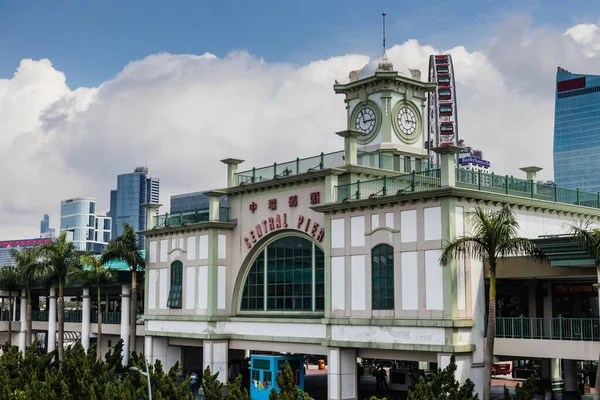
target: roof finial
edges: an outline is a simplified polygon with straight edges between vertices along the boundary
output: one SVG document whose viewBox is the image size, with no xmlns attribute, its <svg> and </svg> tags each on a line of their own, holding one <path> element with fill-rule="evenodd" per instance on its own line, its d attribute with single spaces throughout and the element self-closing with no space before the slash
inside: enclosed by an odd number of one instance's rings
<svg viewBox="0 0 600 400">
<path fill-rule="evenodd" d="M 386 13 L 382 13 L 383 27 L 383 57 L 387 56 L 386 55 L 386 26 L 385 21 Z"/>
</svg>

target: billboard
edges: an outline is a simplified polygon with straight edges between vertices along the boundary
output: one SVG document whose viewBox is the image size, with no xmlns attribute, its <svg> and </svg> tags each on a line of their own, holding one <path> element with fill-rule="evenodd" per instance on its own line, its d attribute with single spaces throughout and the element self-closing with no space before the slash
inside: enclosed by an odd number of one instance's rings
<svg viewBox="0 0 600 400">
<path fill-rule="evenodd" d="M 32 247 L 50 243 L 52 239 L 46 238 L 38 238 L 34 239 L 30 239 L 8 240 L 0 241 L 0 248 L 28 247 Z"/>
</svg>

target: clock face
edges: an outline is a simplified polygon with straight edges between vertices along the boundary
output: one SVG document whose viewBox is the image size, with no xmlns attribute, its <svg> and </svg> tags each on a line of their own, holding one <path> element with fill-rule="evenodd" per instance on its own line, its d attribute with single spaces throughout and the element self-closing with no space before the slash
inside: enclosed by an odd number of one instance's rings
<svg viewBox="0 0 600 400">
<path fill-rule="evenodd" d="M 355 129 L 361 132 L 365 135 L 369 135 L 374 129 L 376 124 L 376 115 L 374 111 L 370 108 L 366 107 L 366 108 L 361 109 L 358 113 L 356 117 L 355 124 Z"/>
<path fill-rule="evenodd" d="M 399 129 L 406 135 L 409 136 L 413 135 L 415 133 L 417 126 L 417 121 L 414 111 L 407 107 L 403 107 L 399 109 L 397 117 L 397 121 Z"/>
</svg>

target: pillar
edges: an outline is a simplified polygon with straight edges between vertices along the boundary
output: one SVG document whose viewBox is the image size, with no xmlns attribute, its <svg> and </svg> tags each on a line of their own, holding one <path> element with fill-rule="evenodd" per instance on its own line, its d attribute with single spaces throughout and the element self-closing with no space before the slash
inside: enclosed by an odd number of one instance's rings
<svg viewBox="0 0 600 400">
<path fill-rule="evenodd" d="M 562 397 L 563 400 L 570 400 L 581 399 L 581 396 L 578 391 L 577 384 L 577 361 L 573 360 L 569 360 L 563 359 L 564 385 L 564 391 Z"/>
<path fill-rule="evenodd" d="M 328 348 L 328 399 L 333 400 L 339 400 L 354 399 L 358 398 L 357 385 L 357 351 L 353 348 Z"/>
<path fill-rule="evenodd" d="M 140 205 L 146 209 L 146 230 L 153 230 L 156 225 L 156 215 L 158 214 L 158 210 L 162 205 L 163 204 L 155 203 L 145 203 Z M 117 223 L 114 220 L 113 223 Z"/>
<path fill-rule="evenodd" d="M 216 190 L 214 191 L 209 191 L 202 193 L 209 197 L 209 221 L 221 221 L 220 214 L 220 198 L 226 194 L 225 192 Z"/>
<path fill-rule="evenodd" d="M 20 351 L 25 352 L 26 350 L 26 325 L 27 303 L 26 290 L 21 290 L 20 305 L 20 329 L 18 343 L 18 347 Z"/>
<path fill-rule="evenodd" d="M 457 146 L 448 145 L 432 148 L 433 151 L 440 155 L 441 183 L 441 187 L 456 187 L 456 176 L 455 155 L 461 152 L 463 148 Z"/>
<path fill-rule="evenodd" d="M 344 146 L 345 150 L 344 157 L 344 166 L 354 165 L 358 165 L 357 158 L 357 138 L 363 136 L 361 132 L 353 130 L 344 130 L 346 131 L 336 132 L 337 135 L 344 138 Z"/>
<path fill-rule="evenodd" d="M 203 340 L 203 370 L 209 365 L 212 372 L 213 373 L 219 372 L 217 379 L 225 384 L 226 384 L 228 376 L 228 341 L 219 341 Z"/>
<path fill-rule="evenodd" d="M 561 393 L 563 389 L 563 381 L 561 371 L 561 359 L 555 358 L 550 359 L 550 377 L 553 391 L 556 393 Z"/>
<path fill-rule="evenodd" d="M 50 291 L 48 309 L 48 352 L 56 350 L 56 342 L 57 320 L 57 303 L 56 288 L 51 286 Z"/>
<path fill-rule="evenodd" d="M 533 184 L 532 185 L 531 190 L 533 195 L 537 194 L 537 187 L 535 183 L 537 179 L 537 172 L 541 171 L 543 168 L 535 166 L 528 166 L 530 167 L 526 167 L 520 168 L 521 171 L 526 172 L 526 180 Z"/>
<path fill-rule="evenodd" d="M 130 289 L 128 285 L 122 285 L 121 302 L 121 321 L 120 325 L 121 331 L 121 338 L 123 341 L 123 365 L 127 365 L 129 358 L 129 353 L 130 319 Z"/>
<path fill-rule="evenodd" d="M 326 204 L 335 202 L 337 199 L 338 175 L 334 173 L 325 177 L 325 184 L 324 201 Z"/>
<path fill-rule="evenodd" d="M 90 293 L 89 288 L 84 288 L 82 298 L 83 298 L 82 311 L 82 320 L 81 337 L 81 341 L 83 348 L 87 351 L 90 346 L 90 335 L 91 313 L 91 304 Z"/>
<path fill-rule="evenodd" d="M 151 336 L 145 336 L 144 339 L 144 355 L 149 365 L 150 364 L 154 364 L 153 355 L 153 337 Z"/>
<path fill-rule="evenodd" d="M 221 162 L 227 165 L 227 187 L 233 187 L 238 185 L 237 176 L 238 169 L 238 165 L 244 162 L 244 160 L 232 158 L 222 159 Z"/>
</svg>

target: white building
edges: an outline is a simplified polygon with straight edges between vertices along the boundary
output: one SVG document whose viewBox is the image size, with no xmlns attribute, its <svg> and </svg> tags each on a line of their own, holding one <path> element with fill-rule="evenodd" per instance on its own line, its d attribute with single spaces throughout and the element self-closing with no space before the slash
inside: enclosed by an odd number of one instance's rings
<svg viewBox="0 0 600 400">
<path fill-rule="evenodd" d="M 95 198 L 79 197 L 61 201 L 60 234 L 67 232 L 67 239 L 73 242 L 78 250 L 99 253 L 106 247 L 111 238 L 111 218 L 103 215 L 96 214 L 96 202 Z"/>
</svg>

